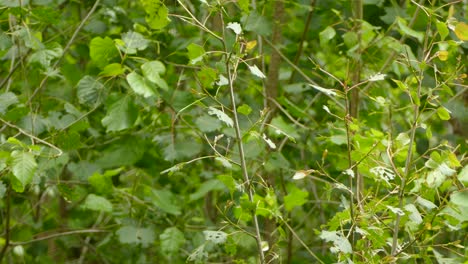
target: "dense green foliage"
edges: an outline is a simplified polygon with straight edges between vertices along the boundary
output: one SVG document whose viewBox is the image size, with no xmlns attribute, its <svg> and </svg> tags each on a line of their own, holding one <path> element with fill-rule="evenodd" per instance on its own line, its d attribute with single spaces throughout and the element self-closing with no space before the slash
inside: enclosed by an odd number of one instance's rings
<svg viewBox="0 0 468 264">
<path fill-rule="evenodd" d="M 468 257 L 468 166 L 466 162 L 468 120 L 467 101 L 468 5 L 466 1 L 326 0 L 272 1 L 240 0 L 167 1 L 155 0 L 101 0 L 93 1 L 41 0 L 0 0 L 0 263 L 408 263 L 463 263 Z"/>
</svg>

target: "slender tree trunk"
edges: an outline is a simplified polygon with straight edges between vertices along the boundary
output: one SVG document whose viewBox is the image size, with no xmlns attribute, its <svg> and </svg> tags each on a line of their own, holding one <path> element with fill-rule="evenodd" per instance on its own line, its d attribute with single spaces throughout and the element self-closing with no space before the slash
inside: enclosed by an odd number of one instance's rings
<svg viewBox="0 0 468 264">
<path fill-rule="evenodd" d="M 361 27 L 363 16 L 363 5 L 362 0 L 355 0 L 353 7 L 354 25 L 354 29 L 358 36 L 358 54 L 357 58 L 353 62 L 353 66 L 351 70 L 351 77 L 353 85 L 359 83 L 361 80 L 362 61 L 361 56 L 362 49 L 361 44 L 362 36 L 361 31 Z M 351 92 L 350 103 L 349 108 L 351 117 L 354 119 L 359 119 L 359 88 L 355 87 Z M 357 170 L 357 165 L 354 170 L 356 177 L 356 197 L 359 209 L 362 209 L 362 202 L 364 186 L 363 177 L 359 174 Z"/>
<path fill-rule="evenodd" d="M 271 122 L 270 121 L 276 111 L 276 104 L 272 101 L 277 99 L 279 92 L 279 87 L 278 83 L 281 60 L 280 54 L 274 49 L 272 49 L 269 66 L 268 67 L 267 80 L 265 86 L 265 95 L 267 98 L 267 106 L 270 111 L 267 122 Z M 270 249 L 267 253 L 266 258 L 266 263 L 277 263 L 276 254 L 276 243 L 277 237 L 275 234 L 277 224 L 274 219 L 266 219 L 264 225 L 264 230 L 266 234 L 266 239 L 269 245 Z M 281 43 L 282 37 L 282 27 L 284 15 L 284 4 L 282 0 L 276 0 L 274 7 L 274 25 L 271 43 L 275 46 Z M 270 173 L 266 176 L 266 180 L 269 186 L 275 186 L 275 175 Z"/>
</svg>

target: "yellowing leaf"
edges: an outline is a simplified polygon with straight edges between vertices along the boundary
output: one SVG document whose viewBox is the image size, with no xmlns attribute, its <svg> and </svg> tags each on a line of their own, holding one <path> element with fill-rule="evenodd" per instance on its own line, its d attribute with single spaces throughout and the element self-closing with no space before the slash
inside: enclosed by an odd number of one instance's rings
<svg viewBox="0 0 468 264">
<path fill-rule="evenodd" d="M 448 58 L 448 51 L 438 51 L 436 54 L 438 58 L 442 61 L 446 61 Z"/>
<path fill-rule="evenodd" d="M 246 52 L 248 52 L 252 50 L 257 44 L 257 41 L 255 40 L 251 41 L 250 41 L 246 43 Z"/>
<path fill-rule="evenodd" d="M 468 24 L 467 24 L 463 22 L 459 22 L 455 27 L 454 31 L 456 35 L 460 40 L 467 41 L 468 39 Z"/>
</svg>

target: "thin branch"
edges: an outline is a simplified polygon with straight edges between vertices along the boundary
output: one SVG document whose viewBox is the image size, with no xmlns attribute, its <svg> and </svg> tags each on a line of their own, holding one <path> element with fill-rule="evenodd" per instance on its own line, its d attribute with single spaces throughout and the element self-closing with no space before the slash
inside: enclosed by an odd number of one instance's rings
<svg viewBox="0 0 468 264">
<path fill-rule="evenodd" d="M 302 54 L 303 49 L 305 40 L 308 34 L 310 34 L 309 31 L 310 23 L 312 19 L 313 11 L 314 13 L 315 0 L 311 0 L 310 6 L 310 10 L 307 17 L 305 24 L 305 27 L 302 34 L 301 39 L 298 46 L 298 50 L 295 57 L 293 61 L 294 64 L 297 65 Z M 288 83 L 290 84 L 293 82 L 296 71 L 293 70 L 289 79 Z"/>
<path fill-rule="evenodd" d="M 318 263 L 320 263 L 324 264 L 326 262 L 324 262 L 308 247 L 305 243 L 297 234 L 294 230 L 285 220 L 280 217 L 280 218 L 282 221 L 290 231 L 291 233 L 299 242 L 307 251 L 308 253 L 316 259 Z"/>
<path fill-rule="evenodd" d="M 19 245 L 23 245 L 30 244 L 41 241 L 59 237 L 73 235 L 81 234 L 96 233 L 107 233 L 111 231 L 96 229 L 84 229 L 82 230 L 76 230 L 59 233 L 49 235 L 27 241 L 21 242 L 12 242 L 9 244 L 15 246 Z"/>
<path fill-rule="evenodd" d="M 13 124 L 12 124 L 5 120 L 1 118 L 0 117 L 0 121 L 6 125 L 17 130 L 22 134 L 35 140 L 38 142 L 39 142 L 52 148 L 58 152 L 55 156 L 57 157 L 62 155 L 63 153 L 63 151 L 61 149 L 54 145 L 31 134 L 25 131 L 19 127 Z"/>
<path fill-rule="evenodd" d="M 93 6 L 88 13 L 83 19 L 79 25 L 74 32 L 72 36 L 63 50 L 61 57 L 57 59 L 57 61 L 53 64 L 51 68 L 54 69 L 58 66 L 68 51 L 75 40 L 78 34 L 84 26 L 87 21 L 88 21 L 90 17 L 95 11 L 101 0 L 96 0 L 96 1 Z M 29 105 L 34 98 L 43 88 L 47 82 L 49 75 L 45 75 L 40 84 L 34 91 L 27 101 L 27 105 L 28 103 Z"/>
<path fill-rule="evenodd" d="M 2 263 L 2 259 L 3 259 L 8 248 L 8 247 L 13 244 L 10 242 L 10 222 L 11 194 L 11 188 L 9 184 L 6 194 L 5 203 L 6 203 L 5 222 L 5 239 L 4 243 L 5 243 L 0 253 L 0 263 Z"/>
<path fill-rule="evenodd" d="M 315 81 L 314 81 L 308 76 L 296 65 L 287 58 L 280 50 L 267 39 L 264 39 L 264 41 L 280 55 L 284 61 L 288 63 L 291 67 L 301 75 L 305 80 L 311 84 L 318 85 Z M 337 105 L 343 109 L 346 107 L 333 96 L 327 93 L 323 93 L 337 104 Z"/>
</svg>

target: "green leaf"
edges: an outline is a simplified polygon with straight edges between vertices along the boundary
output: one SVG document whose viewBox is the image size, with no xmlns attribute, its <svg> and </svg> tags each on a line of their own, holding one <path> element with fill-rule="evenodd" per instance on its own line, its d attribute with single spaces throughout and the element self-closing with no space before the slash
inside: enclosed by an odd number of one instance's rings
<svg viewBox="0 0 468 264">
<path fill-rule="evenodd" d="M 108 132 L 115 131 L 119 131 L 130 128 L 132 127 L 136 120 L 138 115 L 138 110 L 133 103 L 130 97 L 126 96 L 111 105 L 108 111 L 106 116 L 102 120 L 102 124 L 107 128 L 106 131 Z"/>
<path fill-rule="evenodd" d="M 172 143 L 168 145 L 168 146 L 164 148 L 164 159 L 168 161 L 172 161 L 184 158 L 187 158 L 192 157 L 201 151 L 202 145 L 197 141 L 187 138 L 182 140 L 178 141 L 173 144 Z"/>
<path fill-rule="evenodd" d="M 150 42 L 150 41 L 145 38 L 144 37 L 144 36 L 137 32 L 129 31 L 130 32 L 123 33 L 122 36 L 122 40 L 123 40 L 125 44 L 125 48 L 123 51 L 128 54 L 133 54 L 137 53 L 138 50 L 143 50 L 147 48 Z"/>
<path fill-rule="evenodd" d="M 111 63 L 113 64 L 106 65 L 99 75 L 106 77 L 111 77 L 121 75 L 125 73 L 125 69 L 123 68 L 121 64 L 117 63 Z"/>
<path fill-rule="evenodd" d="M 93 61 L 98 67 L 102 68 L 108 64 L 111 60 L 120 55 L 112 39 L 106 36 L 105 38 L 97 37 L 93 38 L 90 43 L 90 56 Z"/>
<path fill-rule="evenodd" d="M 80 135 L 78 132 L 71 130 L 72 131 L 68 130 L 69 131 L 64 131 L 59 134 L 55 140 L 56 144 L 63 150 L 73 150 L 78 148 L 81 146 Z"/>
<path fill-rule="evenodd" d="M 403 35 L 407 35 L 415 38 L 421 43 L 422 43 L 424 38 L 424 34 L 421 32 L 416 31 L 408 27 L 407 24 L 406 20 L 400 17 L 397 18 L 397 23 Z"/>
<path fill-rule="evenodd" d="M 146 14 L 145 20 L 151 28 L 157 30 L 161 29 L 165 27 L 170 23 L 170 19 L 168 17 L 168 10 L 166 6 L 158 0 L 140 0 L 145 10 Z"/>
<path fill-rule="evenodd" d="M 104 85 L 93 77 L 86 74 L 77 84 L 77 96 L 80 104 L 84 104 L 90 106 L 95 106 L 101 103 L 102 99 L 102 95 L 104 92 Z"/>
<path fill-rule="evenodd" d="M 243 26 L 244 24 L 244 30 L 254 32 L 262 36 L 266 36 L 271 34 L 273 26 L 271 21 L 264 16 L 263 16 L 256 12 L 252 11 L 248 16 L 244 16 L 241 20 Z"/>
<path fill-rule="evenodd" d="M 231 193 L 232 193 L 237 190 L 237 185 L 235 179 L 230 175 L 224 174 L 222 175 L 218 175 L 217 178 L 219 180 L 228 188 Z"/>
<path fill-rule="evenodd" d="M 113 190 L 113 185 L 112 180 L 110 176 L 99 174 L 101 173 L 96 172 L 88 178 L 88 181 L 97 193 L 102 194 L 108 194 L 112 192 Z"/>
<path fill-rule="evenodd" d="M 180 230 L 175 227 L 169 227 L 164 230 L 162 234 L 160 234 L 160 247 L 163 254 L 170 256 L 177 255 L 179 251 L 179 250 L 185 243 L 185 239 L 184 235 Z"/>
<path fill-rule="evenodd" d="M 17 191 L 22 192 L 27 184 L 31 183 L 33 177 L 38 165 L 37 164 L 33 154 L 29 152 L 25 152 L 16 150 L 11 153 L 11 162 L 12 172 L 14 176 L 19 182 L 21 185 Z"/>
<path fill-rule="evenodd" d="M 198 189 L 195 193 L 190 194 L 189 199 L 192 201 L 199 199 L 205 196 L 208 192 L 216 190 L 224 190 L 224 188 L 225 188 L 223 183 L 217 179 L 212 179 L 203 183 Z"/>
<path fill-rule="evenodd" d="M 192 43 L 186 47 L 188 51 L 187 55 L 190 60 L 190 64 L 195 64 L 199 62 L 203 59 L 204 54 L 206 53 L 203 47 L 197 44 L 193 43 Z"/>
<path fill-rule="evenodd" d="M 127 244 L 135 244 L 140 245 L 144 248 L 145 248 L 153 244 L 155 239 L 155 235 L 153 229 L 149 228 L 143 228 L 131 226 L 123 226 L 116 231 L 116 234 L 120 242 L 120 243 Z"/>
<path fill-rule="evenodd" d="M 220 122 L 217 118 L 209 116 L 210 115 L 204 115 L 202 116 L 197 118 L 195 121 L 196 126 L 203 132 L 212 132 L 222 128 L 222 124 Z"/>
<path fill-rule="evenodd" d="M 145 63 L 144 63 L 141 67 L 143 74 L 145 78 L 154 83 L 160 88 L 165 89 L 163 90 L 168 90 L 168 86 L 164 79 L 163 79 L 159 76 L 165 74 L 166 69 L 163 63 L 159 61 L 150 61 Z"/>
<path fill-rule="evenodd" d="M 217 73 L 215 69 L 209 67 L 203 66 L 202 69 L 197 72 L 197 76 L 199 79 L 203 87 L 209 89 L 213 88 L 215 80 L 217 79 Z"/>
<path fill-rule="evenodd" d="M 252 112 L 252 108 L 249 105 L 243 104 L 237 108 L 237 111 L 242 114 L 246 116 L 247 116 Z"/>
<path fill-rule="evenodd" d="M 251 12 L 250 11 L 250 0 L 238 0 L 237 3 L 242 11 L 242 12 L 247 13 Z"/>
<path fill-rule="evenodd" d="M 301 206 L 307 202 L 308 192 L 302 190 L 298 188 L 294 185 L 289 183 L 288 188 L 288 193 L 289 194 L 284 197 L 284 205 L 286 210 L 291 211 L 294 207 Z"/>
<path fill-rule="evenodd" d="M 152 191 L 153 195 L 153 201 L 155 205 L 165 212 L 171 214 L 175 215 L 179 215 L 181 214 L 181 210 L 180 205 L 176 202 L 176 198 L 174 194 L 168 190 L 157 190 L 153 189 Z"/>
<path fill-rule="evenodd" d="M 445 107 L 441 106 L 437 108 L 437 114 L 441 120 L 450 120 L 450 113 Z"/>
<path fill-rule="evenodd" d="M 0 93 L 0 114 L 4 114 L 8 107 L 14 104 L 18 103 L 18 99 L 16 95 L 14 93 L 10 92 Z"/>
<path fill-rule="evenodd" d="M 127 81 L 134 92 L 146 98 L 152 96 L 156 95 L 155 90 L 154 90 L 152 85 L 144 77 L 140 75 L 135 72 L 133 72 L 127 75 Z"/>
<path fill-rule="evenodd" d="M 113 211 L 113 207 L 110 201 L 109 202 L 106 198 L 93 194 L 89 194 L 86 198 L 82 206 L 82 208 L 94 211 L 107 212 L 109 213 Z"/>
<path fill-rule="evenodd" d="M 140 138 L 132 136 L 128 136 L 116 141 L 110 147 L 100 152 L 100 157 L 94 162 L 98 165 L 103 169 L 108 168 L 126 166 L 132 165 L 141 159 L 146 149 L 144 143 Z"/>
<path fill-rule="evenodd" d="M 278 116 L 274 118 L 273 118 L 271 122 L 273 135 L 274 134 L 283 134 L 294 139 L 295 138 L 299 138 L 298 130 L 293 126 L 285 121 L 282 116 Z"/>
<path fill-rule="evenodd" d="M 325 46 L 329 41 L 335 37 L 336 33 L 335 29 L 333 27 L 329 26 L 327 26 L 324 30 L 319 33 L 320 43 L 321 46 Z"/>
<path fill-rule="evenodd" d="M 438 20 L 437 19 L 436 24 L 437 30 L 441 38 L 441 40 L 445 40 L 445 38 L 449 35 L 449 31 L 447 25 L 445 23 Z"/>
</svg>

